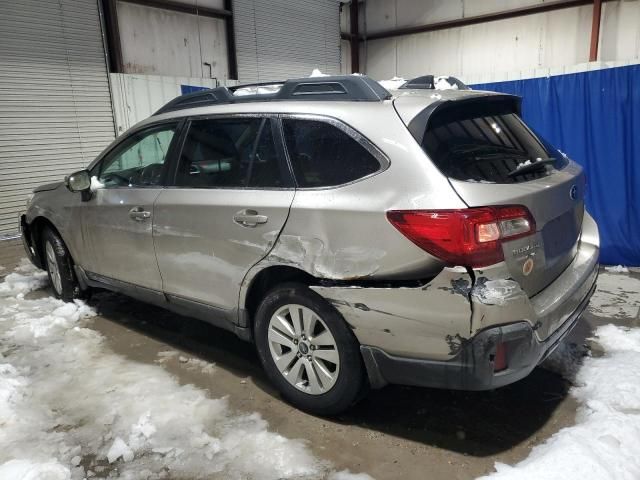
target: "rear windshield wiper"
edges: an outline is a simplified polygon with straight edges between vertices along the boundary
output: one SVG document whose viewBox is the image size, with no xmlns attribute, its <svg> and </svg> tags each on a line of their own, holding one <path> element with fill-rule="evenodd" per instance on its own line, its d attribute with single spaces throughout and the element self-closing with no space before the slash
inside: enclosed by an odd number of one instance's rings
<svg viewBox="0 0 640 480">
<path fill-rule="evenodd" d="M 530 160 L 524 163 L 519 165 L 514 169 L 507 174 L 510 177 L 521 175 L 535 171 L 549 164 L 555 163 L 558 159 L 551 157 L 549 158 L 540 158 L 533 161 Z"/>
</svg>

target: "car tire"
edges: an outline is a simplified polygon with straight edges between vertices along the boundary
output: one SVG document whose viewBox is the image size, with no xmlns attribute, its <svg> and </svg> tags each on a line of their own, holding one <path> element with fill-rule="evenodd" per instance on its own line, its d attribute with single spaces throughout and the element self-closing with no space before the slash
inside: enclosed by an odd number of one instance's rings
<svg viewBox="0 0 640 480">
<path fill-rule="evenodd" d="M 76 277 L 73 267 L 73 261 L 63 241 L 55 231 L 49 228 L 44 228 L 42 235 L 42 245 L 46 268 L 52 289 L 56 298 L 60 299 L 66 302 L 71 302 L 75 299 L 83 298 L 87 298 L 90 292 L 88 291 L 82 291 Z"/>
<path fill-rule="evenodd" d="M 364 368 L 358 341 L 339 312 L 323 298 L 303 284 L 285 283 L 268 292 L 257 309 L 255 317 L 254 331 L 257 350 L 262 364 L 269 378 L 287 401 L 299 409 L 318 415 L 334 415 L 344 411 L 359 400 L 366 387 Z"/>
</svg>

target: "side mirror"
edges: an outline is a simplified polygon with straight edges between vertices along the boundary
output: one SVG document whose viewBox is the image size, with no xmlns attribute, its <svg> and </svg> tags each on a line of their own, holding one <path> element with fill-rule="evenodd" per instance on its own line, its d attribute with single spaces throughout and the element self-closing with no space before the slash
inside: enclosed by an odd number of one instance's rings
<svg viewBox="0 0 640 480">
<path fill-rule="evenodd" d="M 75 172 L 65 178 L 65 182 L 68 189 L 72 192 L 79 192 L 88 191 L 91 185 L 91 180 L 89 172 L 86 170 L 82 170 Z"/>
</svg>

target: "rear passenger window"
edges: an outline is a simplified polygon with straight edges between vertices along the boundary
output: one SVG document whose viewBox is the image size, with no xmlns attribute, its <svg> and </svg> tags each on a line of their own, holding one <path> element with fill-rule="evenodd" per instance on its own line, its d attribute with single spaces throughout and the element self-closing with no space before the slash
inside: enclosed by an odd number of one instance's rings
<svg viewBox="0 0 640 480">
<path fill-rule="evenodd" d="M 286 145 L 293 168 L 297 183 L 299 187 L 323 187 L 341 185 L 361 178 L 376 172 L 381 168 L 380 162 L 363 146 L 350 136 L 338 128 L 326 122 L 312 120 L 290 119 L 284 119 L 283 123 Z"/>
<path fill-rule="evenodd" d="M 176 179 L 176 186 L 196 188 L 226 188 L 257 187 L 270 188 L 287 187 L 286 182 L 276 150 L 270 120 L 261 118 L 238 118 L 234 119 L 216 119 L 196 120 L 192 122 L 180 157 Z"/>
</svg>

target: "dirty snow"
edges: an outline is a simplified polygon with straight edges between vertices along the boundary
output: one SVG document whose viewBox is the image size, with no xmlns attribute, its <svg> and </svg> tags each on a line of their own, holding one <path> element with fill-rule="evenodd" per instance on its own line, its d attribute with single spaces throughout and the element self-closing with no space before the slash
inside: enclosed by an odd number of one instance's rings
<svg viewBox="0 0 640 480">
<path fill-rule="evenodd" d="M 560 366 L 566 368 L 573 356 L 575 380 L 571 394 L 580 402 L 575 425 L 561 430 L 544 443 L 535 447 L 527 459 L 514 466 L 496 463 L 496 472 L 483 478 L 494 480 L 530 480 L 561 479 L 636 480 L 640 475 L 640 328 L 626 328 L 609 324 L 595 329 L 594 340 L 603 348 L 604 356 L 584 358 L 581 367 L 578 361 L 580 350 L 560 346 L 566 350 L 558 352 Z M 604 273 L 598 279 L 598 289 L 594 295 L 591 309 L 602 315 L 612 313 L 630 322 L 634 320 L 635 316 L 624 316 L 625 312 L 615 298 L 616 292 L 624 297 L 619 301 L 625 303 L 631 300 L 637 305 L 640 295 L 640 281 L 627 275 Z"/>
<path fill-rule="evenodd" d="M 209 362 L 201 359 L 180 355 L 176 350 L 172 350 L 168 351 L 162 351 L 157 354 L 159 358 L 154 362 L 161 364 L 165 364 L 175 359 L 177 359 L 179 363 L 183 364 L 188 370 L 199 370 L 205 374 L 210 374 L 215 372 L 216 368 L 215 363 Z"/>
<path fill-rule="evenodd" d="M 607 266 L 605 267 L 605 271 L 613 273 L 629 273 L 629 269 L 625 266 L 619 265 L 615 265 L 617 266 Z"/>
<path fill-rule="evenodd" d="M 24 298 L 29 291 L 43 287 L 47 276 L 24 263 L 0 284 L 0 478 L 15 480 L 67 480 L 87 477 L 128 479 L 189 478 L 233 479 L 330 478 L 337 480 L 366 479 L 370 477 L 345 472 L 333 472 L 328 463 L 313 456 L 304 441 L 289 439 L 269 431 L 267 424 L 257 413 L 235 412 L 226 398 L 211 399 L 206 392 L 191 385 L 181 385 L 160 366 L 138 363 L 112 353 L 104 343 L 104 338 L 89 326 L 95 311 L 83 302 L 64 303 L 51 297 Z"/>
</svg>

